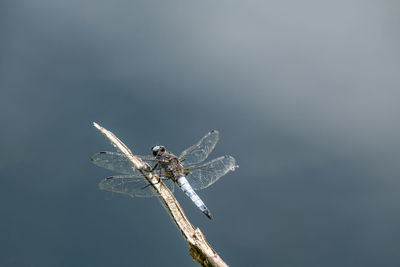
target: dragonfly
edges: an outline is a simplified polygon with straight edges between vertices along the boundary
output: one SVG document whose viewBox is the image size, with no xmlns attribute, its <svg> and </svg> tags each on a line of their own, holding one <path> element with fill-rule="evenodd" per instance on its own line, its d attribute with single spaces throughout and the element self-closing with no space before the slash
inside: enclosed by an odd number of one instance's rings
<svg viewBox="0 0 400 267">
<path fill-rule="evenodd" d="M 200 197 L 197 195 L 196 191 L 209 187 L 226 174 L 238 167 L 235 158 L 231 156 L 222 156 L 204 163 L 204 162 L 215 147 L 219 139 L 219 131 L 213 130 L 208 133 L 196 144 L 186 149 L 177 157 L 172 153 L 167 151 L 163 145 L 154 145 L 151 149 L 151 155 L 138 156 L 152 167 L 151 171 L 157 172 L 160 178 L 173 193 L 177 185 L 208 218 L 212 219 L 211 213 Z M 125 194 L 135 197 L 149 197 L 158 196 L 158 194 L 153 188 L 148 180 L 144 178 L 141 174 L 129 161 L 123 154 L 116 152 L 97 152 L 90 159 L 96 165 L 124 175 L 111 176 L 101 181 L 99 185 L 100 189 L 117 193 Z"/>
</svg>

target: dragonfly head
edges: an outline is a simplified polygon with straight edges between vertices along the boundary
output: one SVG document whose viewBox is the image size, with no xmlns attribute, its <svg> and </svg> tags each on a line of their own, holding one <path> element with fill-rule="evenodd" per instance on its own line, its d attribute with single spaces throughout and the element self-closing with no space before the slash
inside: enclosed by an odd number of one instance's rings
<svg viewBox="0 0 400 267">
<path fill-rule="evenodd" d="M 165 152 L 165 148 L 164 146 L 156 145 L 154 146 L 153 146 L 151 150 L 152 150 L 152 155 L 155 157 L 159 155 L 161 155 Z"/>
</svg>

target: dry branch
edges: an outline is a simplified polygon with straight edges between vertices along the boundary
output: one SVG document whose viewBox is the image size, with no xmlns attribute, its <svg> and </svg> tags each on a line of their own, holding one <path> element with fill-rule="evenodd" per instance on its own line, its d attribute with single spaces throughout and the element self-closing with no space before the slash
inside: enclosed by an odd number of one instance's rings
<svg viewBox="0 0 400 267">
<path fill-rule="evenodd" d="M 139 171 L 145 179 L 147 179 L 151 185 L 157 192 L 160 200 L 165 207 L 184 237 L 190 248 L 189 252 L 193 259 L 201 265 L 204 266 L 216 266 L 220 267 L 224 266 L 228 266 L 219 256 L 209 244 L 200 229 L 193 226 L 187 218 L 178 202 L 168 188 L 163 182 L 158 183 L 159 179 L 158 175 L 156 173 L 147 171 L 151 169 L 151 167 L 139 158 L 133 155 L 130 149 L 111 132 L 94 122 L 94 126 L 109 139 L 112 145 L 118 149 L 129 160 L 133 167 Z"/>
</svg>

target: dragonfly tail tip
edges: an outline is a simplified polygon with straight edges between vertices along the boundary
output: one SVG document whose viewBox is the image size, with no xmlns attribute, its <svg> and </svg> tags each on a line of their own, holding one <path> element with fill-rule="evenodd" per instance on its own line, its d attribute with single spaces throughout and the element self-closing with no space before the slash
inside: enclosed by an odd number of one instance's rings
<svg viewBox="0 0 400 267">
<path fill-rule="evenodd" d="M 207 219 L 208 217 L 211 221 L 212 219 L 212 218 L 211 214 L 209 210 L 206 210 L 202 212 L 207 216 Z"/>
</svg>

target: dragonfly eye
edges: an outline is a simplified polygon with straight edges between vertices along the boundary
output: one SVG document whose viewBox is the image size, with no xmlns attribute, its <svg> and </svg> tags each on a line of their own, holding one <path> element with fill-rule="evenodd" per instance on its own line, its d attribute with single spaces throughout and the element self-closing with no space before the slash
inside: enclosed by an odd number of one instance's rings
<svg viewBox="0 0 400 267">
<path fill-rule="evenodd" d="M 159 150 L 160 150 L 160 146 L 156 145 L 154 146 L 153 146 L 151 150 L 152 150 L 152 155 L 155 156 L 157 155 Z"/>
</svg>

